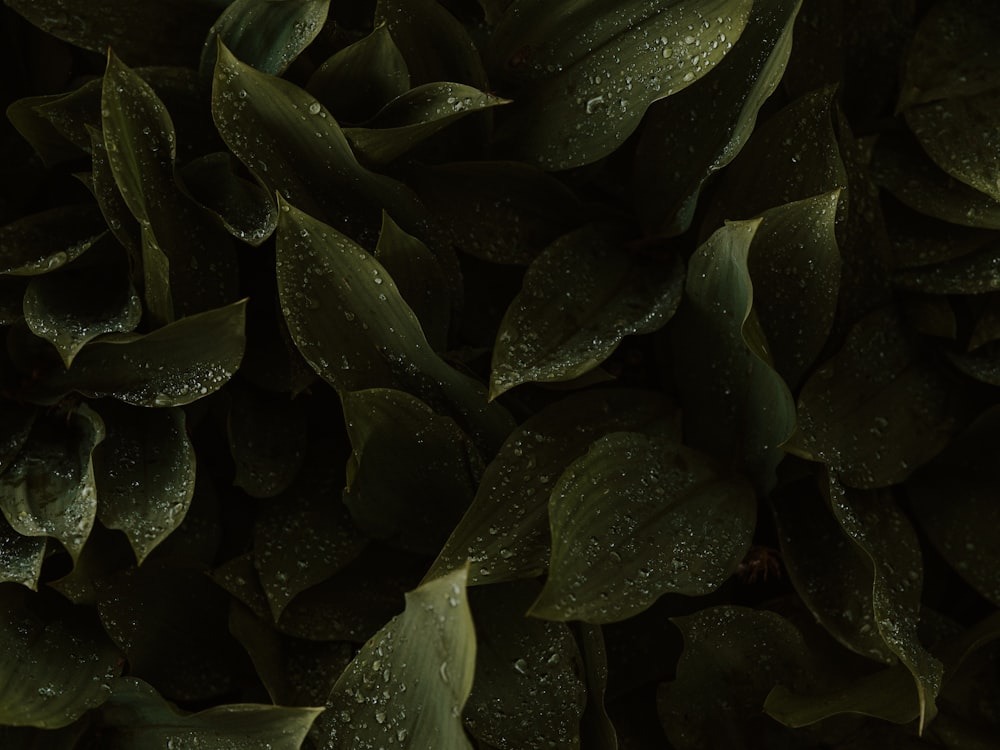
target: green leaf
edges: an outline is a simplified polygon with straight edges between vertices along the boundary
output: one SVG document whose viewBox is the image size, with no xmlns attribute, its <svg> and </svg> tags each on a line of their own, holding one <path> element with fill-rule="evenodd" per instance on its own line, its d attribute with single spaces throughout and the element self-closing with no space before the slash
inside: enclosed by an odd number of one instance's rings
<svg viewBox="0 0 1000 750">
<path fill-rule="evenodd" d="M 586 390 L 563 399 L 539 411 L 512 432 L 484 473 L 472 504 L 444 546 L 424 580 L 429 580 L 471 560 L 469 585 L 507 581 L 536 576 L 545 569 L 549 558 L 548 517 L 549 495 L 564 470 L 586 452 L 591 443 L 607 433 L 619 430 L 647 431 L 663 435 L 665 439 L 679 438 L 678 420 L 671 404 L 660 394 L 639 390 Z"/>
<path fill-rule="evenodd" d="M 48 541 L 43 537 L 35 537 L 23 536 L 13 529 L 2 514 L 0 514 L 0 583 L 12 582 L 19 584 L 36 591 Z"/>
<path fill-rule="evenodd" d="M 65 393 L 74 390 L 90 397 L 112 396 L 128 403 L 141 406 L 179 406 L 193 402 L 221 388 L 239 367 L 245 345 L 245 299 L 228 306 L 184 318 L 147 334 L 127 334 L 92 342 L 83 348 L 69 369 L 62 373 L 54 373 L 41 385 L 45 392 Z"/>
<path fill-rule="evenodd" d="M 35 407 L 15 401 L 7 401 L 0 413 L 0 476 L 12 465 L 27 441 L 37 414 Z"/>
<path fill-rule="evenodd" d="M 358 527 L 371 536 L 394 542 L 405 549 L 435 555 L 472 501 L 482 470 L 482 463 L 472 443 L 451 418 L 437 415 L 422 401 L 406 393 L 386 388 L 342 393 L 344 418 L 352 445 L 344 501 Z"/>
<path fill-rule="evenodd" d="M 88 187 L 96 200 L 107 226 L 114 238 L 127 250 L 132 269 L 143 269 L 143 260 L 141 246 L 141 230 L 138 222 L 128 208 L 116 184 L 104 140 L 103 131 L 93 127 L 87 127 L 91 145 L 91 171 Z M 133 271 L 132 279 L 138 275 Z M 169 270 L 165 268 L 164 273 L 168 274 Z"/>
<path fill-rule="evenodd" d="M 708 456 L 680 445 L 629 432 L 615 432 L 595 441 L 586 454 L 567 467 L 550 494 L 549 513 L 552 535 L 552 553 L 545 587 L 530 611 L 531 615 L 560 620 L 578 619 L 594 623 L 616 622 L 637 615 L 667 591 L 696 596 L 714 592 L 736 569 L 750 545 L 757 513 L 753 489 L 743 478 L 730 476 Z"/>
<path fill-rule="evenodd" d="M 769 221 L 762 219 L 729 223 L 715 232 L 696 252 L 689 262 L 685 303 L 678 314 L 673 339 L 677 377 L 685 402 L 685 442 L 695 448 L 738 461 L 760 490 L 768 490 L 775 484 L 774 470 L 784 455 L 782 448 L 795 429 L 795 406 L 787 385 L 775 370 L 769 347 L 754 304 L 755 295 L 747 261 L 759 232 L 765 249 L 773 241 L 772 250 L 791 242 L 791 237 L 781 237 L 782 230 L 795 236 L 795 223 L 785 224 L 780 213 Z M 829 279 L 817 273 L 817 286 L 823 286 Z M 773 231 L 769 236 L 761 226 L 765 221 Z"/>
<path fill-rule="evenodd" d="M 91 619 L 78 612 L 71 618 L 46 622 L 29 612 L 24 604 L 26 600 L 6 586 L 0 589 L 0 674 L 5 675 L 0 685 L 0 724 L 11 726 L 32 726 L 53 730 L 70 725 L 90 710 L 104 703 L 111 693 L 109 684 L 120 672 L 122 662 L 118 652 Z"/>
<path fill-rule="evenodd" d="M 91 203 L 50 209 L 23 217 L 0 228 L 0 274 L 18 276 L 34 276 L 47 273 L 63 266 L 79 257 L 106 234 L 108 228 L 100 214 Z"/>
<path fill-rule="evenodd" d="M 675 313 L 682 294 L 684 272 L 682 259 L 676 252 L 653 259 L 622 250 L 617 235 L 590 224 L 561 237 L 538 256 L 527 270 L 521 291 L 512 301 L 502 321 L 493 354 L 490 388 L 491 399 L 522 383 L 564 381 L 581 376 L 606 360 L 626 335 L 651 333 L 664 325 Z"/>
<path fill-rule="evenodd" d="M 410 80 L 408 68 L 385 23 L 379 23 L 369 35 L 343 48 L 318 67 L 309 80 L 307 90 L 326 106 L 334 117 L 345 122 L 361 122 L 369 119 L 392 100 L 410 90 Z"/>
<path fill-rule="evenodd" d="M 470 589 L 469 595 L 476 624 L 477 647 L 474 685 L 463 715 L 467 728 L 476 739 L 491 746 L 517 748 L 540 746 L 575 750 L 580 747 L 580 719 L 586 703 L 586 690 L 580 675 L 582 664 L 573 635 L 565 624 L 539 620 L 523 615 L 541 588 L 533 580 Z"/>
<path fill-rule="evenodd" d="M 149 748 L 203 748 L 207 750 L 230 750 L 234 748 L 270 748 L 274 750 L 298 750 L 322 708 L 285 707 L 259 704 L 224 704 L 195 713 L 184 714 L 166 701 L 147 683 L 134 677 L 123 677 L 114 682 L 112 695 L 100 712 L 101 731 L 107 742 L 121 750 L 145 750 Z"/>
<path fill-rule="evenodd" d="M 852 328 L 842 349 L 811 375 L 800 392 L 798 407 L 799 430 L 787 448 L 806 459 L 826 463 L 850 486 L 866 488 L 882 487 L 897 483 L 944 448 L 957 426 L 959 398 L 943 372 L 920 353 L 895 312 L 885 307 L 868 315 Z"/>
<path fill-rule="evenodd" d="M 61 542 L 73 559 L 77 558 L 94 524 L 97 506 L 92 458 L 95 448 L 105 437 L 104 425 L 99 415 L 81 403 L 70 413 L 52 414 L 34 421 L 29 435 L 20 452 L 0 478 L 0 508 L 11 526 L 20 534 L 31 537 L 53 537 Z"/>
<path fill-rule="evenodd" d="M 236 0 L 228 5 L 210 29 L 202 51 L 200 73 L 207 78 L 216 64 L 217 38 L 237 57 L 260 71 L 279 76 L 319 34 L 326 21 L 330 0 Z"/>
<path fill-rule="evenodd" d="M 997 535 L 1000 519 L 994 498 L 1000 464 L 1000 442 L 997 430 L 1000 419 L 1000 410 L 993 406 L 984 412 L 936 458 L 911 476 L 906 485 L 911 509 L 921 529 L 936 549 L 960 576 L 981 594 L 1000 607 L 1000 543 Z"/>
<path fill-rule="evenodd" d="M 372 750 L 397 744 L 404 747 L 471 750 L 472 746 L 463 731 L 461 714 L 471 691 L 476 659 L 476 636 L 465 590 L 466 570 L 459 570 L 428 582 L 406 595 L 406 609 L 368 641 L 335 684 L 327 702 L 327 711 L 316 721 L 317 739 L 327 749 Z"/>
<path fill-rule="evenodd" d="M 637 146 L 631 188 L 648 231 L 682 234 L 691 224 L 698 197 L 707 179 L 728 164 L 740 151 L 753 131 L 760 108 L 774 91 L 784 72 L 792 46 L 792 28 L 802 0 L 759 0 L 753 4 L 748 21 L 739 42 L 717 67 L 710 80 L 712 89 L 710 94 L 697 87 L 689 88 L 653 104 L 647 112 Z"/>
<path fill-rule="evenodd" d="M 392 387 L 412 393 L 428 403 L 432 408 L 453 414 L 459 424 L 492 454 L 513 427 L 505 410 L 496 404 L 488 404 L 484 387 L 447 365 L 428 345 L 417 319 L 380 263 L 345 235 L 282 201 L 277 237 L 277 281 L 284 316 L 296 346 L 315 371 L 338 390 L 346 391 L 377 387 Z"/>
<path fill-rule="evenodd" d="M 966 254 L 958 258 L 934 265 L 902 270 L 893 275 L 893 284 L 901 288 L 927 294 L 981 294 L 1000 290 L 1000 242 L 994 241 L 982 248 Z"/>
<path fill-rule="evenodd" d="M 588 691 L 588 702 L 582 717 L 582 735 L 589 739 L 585 746 L 589 750 L 619 750 L 618 736 L 615 727 L 608 714 L 605 701 L 608 684 L 608 655 L 601 626 L 579 623 L 577 627 L 578 639 L 585 665 L 585 674 Z"/>
<path fill-rule="evenodd" d="M 30 277 L 22 277 L 0 276 L 0 326 L 6 326 L 16 324 L 23 320 L 23 302 L 24 294 L 30 281 Z"/>
<path fill-rule="evenodd" d="M 7 118 L 23 138 L 28 141 L 46 166 L 50 167 L 63 162 L 78 158 L 81 154 L 80 148 L 65 137 L 60 130 L 44 113 L 42 108 L 45 104 L 60 100 L 64 95 L 48 95 L 23 97 L 12 102 L 6 109 Z"/>
<path fill-rule="evenodd" d="M 432 245 L 449 247 L 493 263 L 527 264 L 557 238 L 593 218 L 572 191 L 554 177 L 536 167 L 513 161 L 466 161 L 437 166 L 418 168 L 411 176 L 412 183 L 428 210 L 427 235 Z"/>
<path fill-rule="evenodd" d="M 657 704 L 662 724 L 673 747 L 683 750 L 712 747 L 750 747 L 750 737 L 779 747 L 773 724 L 762 716 L 761 708 L 768 693 L 777 683 L 797 687 L 808 677 L 809 656 L 801 633 L 792 623 L 774 612 L 734 606 L 707 607 L 692 615 L 672 619 L 684 635 L 684 650 L 677 665 L 675 681 L 659 686 Z M 732 744 L 735 738 L 743 739 L 738 745 Z"/>
<path fill-rule="evenodd" d="M 34 278 L 27 287 L 23 300 L 24 318 L 32 333 L 50 342 L 58 351 L 65 366 L 69 368 L 76 356 L 87 343 L 100 335 L 133 331 L 138 325 L 142 312 L 141 302 L 129 279 L 127 266 L 119 262 L 80 267 L 75 264 L 67 269 Z"/>
<path fill-rule="evenodd" d="M 383 209 L 405 227 L 414 225 L 421 212 L 415 196 L 400 182 L 367 170 L 359 164 L 337 122 L 313 96 L 289 82 L 262 73 L 236 59 L 223 45 L 220 49 L 213 82 L 212 114 L 220 134 L 228 147 L 269 190 L 280 192 L 285 199 L 310 214 L 334 223 L 353 237 L 379 226 Z"/>
<path fill-rule="evenodd" d="M 359 156 L 368 163 L 378 165 L 389 163 L 455 121 L 475 112 L 508 103 L 510 101 L 465 85 L 446 82 L 435 82 L 413 88 L 390 102 L 370 121 L 363 127 L 345 128 L 344 133 Z"/>
<path fill-rule="evenodd" d="M 123 530 L 128 539 L 140 565 L 153 549 L 176 529 L 184 519 L 194 494 L 195 476 L 195 454 L 186 432 L 185 413 L 179 408 L 148 410 L 120 405 L 111 402 L 100 407 L 108 435 L 95 453 L 95 477 L 99 500 L 98 517 L 106 528 Z"/>
<path fill-rule="evenodd" d="M 514 3 L 498 24 L 494 38 L 495 55 L 509 75 L 530 81 L 522 93 L 512 94 L 516 102 L 497 134 L 510 154 L 548 169 L 566 169 L 594 162 L 613 152 L 634 132 L 650 104 L 682 90 L 712 71 L 738 40 L 747 23 L 752 3 L 748 0 L 684 0 L 664 6 L 632 1 L 610 8 L 602 2 L 566 0 L 546 2 L 521 1 Z"/>
<path fill-rule="evenodd" d="M 935 701 L 941 688 L 942 664 L 925 649 L 918 638 L 917 627 L 919 619 L 922 572 L 922 563 L 919 539 L 906 517 L 887 494 L 867 493 L 842 487 L 832 475 L 829 486 L 831 506 L 834 514 L 844 531 L 870 559 L 873 571 L 872 600 L 875 626 L 887 646 L 910 672 L 916 685 L 919 709 L 919 726 L 921 730 L 933 719 L 937 711 Z"/>
</svg>

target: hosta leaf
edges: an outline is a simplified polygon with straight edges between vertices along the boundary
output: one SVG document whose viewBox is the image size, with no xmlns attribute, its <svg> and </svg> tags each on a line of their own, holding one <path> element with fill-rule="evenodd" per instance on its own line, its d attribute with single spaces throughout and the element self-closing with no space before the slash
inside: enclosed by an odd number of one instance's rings
<svg viewBox="0 0 1000 750">
<path fill-rule="evenodd" d="M 413 225 L 421 212 L 415 197 L 402 183 L 367 170 L 359 164 L 338 124 L 312 95 L 289 82 L 262 73 L 239 61 L 221 44 L 213 82 L 212 111 L 217 128 L 229 148 L 270 191 L 279 191 L 285 199 L 309 213 L 334 223 L 353 236 L 378 226 L 383 208 L 404 227 Z"/>
<path fill-rule="evenodd" d="M 82 153 L 78 146 L 68 141 L 58 128 L 40 111 L 40 107 L 47 103 L 58 100 L 62 95 L 48 95 L 23 97 L 12 102 L 6 109 L 7 118 L 23 138 L 28 141 L 47 167 L 79 157 Z"/>
<path fill-rule="evenodd" d="M 389 389 L 370 389 L 342 393 L 344 418 L 353 449 L 348 464 L 347 486 L 344 492 L 344 501 L 357 525 L 369 535 L 395 543 L 407 549 L 433 555 L 437 553 L 473 498 L 482 470 L 482 463 L 472 443 L 451 418 L 437 415 L 426 404 L 409 394 Z"/>
<path fill-rule="evenodd" d="M 21 597 L 5 586 L 0 598 L 0 672 L 4 677 L 0 684 L 0 724 L 11 726 L 30 726 L 51 729 L 67 726 L 108 699 L 111 691 L 109 684 L 120 672 L 122 662 L 118 651 L 91 619 L 79 613 L 71 619 L 45 622 L 28 612 Z"/>
<path fill-rule="evenodd" d="M 128 539 L 140 565 L 151 551 L 182 523 L 193 498 L 195 481 L 195 454 L 186 432 L 185 413 L 178 408 L 152 410 L 116 405 L 112 402 L 101 407 L 107 435 L 95 454 L 95 477 L 99 500 L 98 517 L 106 528 L 123 530 Z"/>
<path fill-rule="evenodd" d="M 97 508 L 92 457 L 95 448 L 105 437 L 104 424 L 98 415 L 83 403 L 69 413 L 48 415 L 35 420 L 28 438 L 18 455 L 0 476 L 0 508 L 10 524 L 19 534 L 32 537 L 52 537 L 59 540 L 75 560 L 78 556 L 93 526 Z"/>
<path fill-rule="evenodd" d="M 283 313 L 296 346 L 315 371 L 338 390 L 359 390 L 372 387 L 395 387 L 415 394 L 436 409 L 448 409 L 463 427 L 492 452 L 509 432 L 512 425 L 506 412 L 496 404 L 487 404 L 485 388 L 447 365 L 429 346 L 413 312 L 400 296 L 395 284 L 378 261 L 343 234 L 282 201 L 277 238 L 277 280 Z"/>
<path fill-rule="evenodd" d="M 774 240 L 776 249 L 791 239 L 780 237 L 780 230 L 794 230 L 794 225 L 782 222 L 780 213 L 770 225 L 775 231 L 768 235 L 761 219 L 729 223 L 715 232 L 697 251 L 689 263 L 685 299 L 672 337 L 677 361 L 677 376 L 686 405 L 685 442 L 698 449 L 732 458 L 744 467 L 759 489 L 769 489 L 775 481 L 774 470 L 783 457 L 782 444 L 792 435 L 795 425 L 795 411 L 791 393 L 781 376 L 774 369 L 770 352 L 754 303 L 755 294 L 747 260 L 758 233 L 762 233 L 766 258 L 767 240 Z M 828 281 L 823 275 L 817 281 Z"/>
<path fill-rule="evenodd" d="M 210 29 L 202 51 L 200 70 L 204 76 L 209 77 L 216 62 L 217 38 L 239 59 L 265 73 L 280 75 L 318 35 L 326 21 L 330 0 L 236 0 L 228 5 Z"/>
<path fill-rule="evenodd" d="M 402 54 L 394 42 L 386 24 L 381 23 L 367 36 L 343 48 L 322 64 L 312 75 L 307 86 L 308 91 L 324 104 L 337 119 L 348 122 L 362 122 L 372 117 L 384 106 L 410 89 L 409 71 Z"/>
<path fill-rule="evenodd" d="M 788 446 L 791 451 L 806 458 L 828 464 L 847 485 L 865 488 L 888 486 L 906 478 L 916 467 L 932 458 L 947 444 L 956 426 L 958 397 L 940 369 L 921 355 L 895 312 L 884 308 L 871 313 L 852 328 L 842 349 L 811 375 L 800 392 L 798 407 L 799 430 Z"/>
<path fill-rule="evenodd" d="M 582 718 L 582 735 L 593 740 L 586 746 L 594 750 L 618 750 L 619 746 L 616 729 L 608 714 L 605 702 L 608 683 L 608 666 L 607 651 L 601 626 L 579 623 L 577 627 L 578 641 L 585 664 L 585 673 L 588 691 L 588 702 Z"/>
<path fill-rule="evenodd" d="M 322 708 L 288 707 L 258 704 L 224 704 L 195 713 L 185 714 L 166 701 L 147 683 L 134 677 L 123 677 L 114 682 L 112 695 L 100 710 L 101 733 L 111 745 L 122 750 L 144 750 L 148 748 L 197 748 L 205 750 L 232 750 L 236 748 L 269 748 L 273 750 L 299 750 L 309 730 Z"/>
<path fill-rule="evenodd" d="M 510 304 L 501 324 L 494 350 L 489 394 L 492 399 L 521 383 L 571 380 L 588 372 L 609 356 L 626 335 L 651 333 L 664 325 L 675 313 L 683 292 L 683 260 L 675 253 L 651 259 L 623 250 L 614 235 L 590 224 L 557 240 L 533 261 L 526 274 L 521 291 Z"/>
<path fill-rule="evenodd" d="M 657 696 L 659 714 L 669 741 L 679 750 L 712 747 L 753 747 L 751 738 L 779 746 L 773 724 L 762 716 L 761 709 L 768 692 L 777 684 L 798 686 L 809 676 L 809 656 L 802 635 L 794 625 L 776 613 L 733 606 L 715 606 L 673 620 L 684 636 L 684 650 L 677 665 L 675 681 L 660 686 Z"/>
<path fill-rule="evenodd" d="M 30 277 L 22 277 L 0 276 L 0 326 L 12 325 L 23 320 L 23 302 L 24 294 L 30 281 Z"/>
<path fill-rule="evenodd" d="M 103 334 L 130 332 L 137 327 L 142 313 L 141 302 L 127 275 L 127 267 L 119 263 L 70 268 L 32 279 L 25 293 L 23 304 L 25 322 L 34 334 L 49 341 L 58 351 L 66 368 L 70 367 L 75 357 L 86 343 Z"/>
<path fill-rule="evenodd" d="M 36 410 L 33 406 L 12 401 L 8 401 L 0 412 L 0 476 L 10 467 L 27 441 L 37 414 Z"/>
<path fill-rule="evenodd" d="M 516 95 L 510 118 L 499 131 L 510 154 L 548 169 L 565 169 L 594 162 L 615 150 L 634 132 L 651 103 L 682 90 L 710 72 L 737 42 L 746 25 L 752 3 L 748 0 L 684 0 L 664 6 L 631 0 L 612 8 L 600 2 L 522 0 L 513 4 L 498 25 L 494 40 L 497 58 L 512 75 L 533 80 L 523 95 Z"/>
<path fill-rule="evenodd" d="M 605 434 L 617 430 L 650 431 L 670 439 L 679 437 L 676 415 L 670 403 L 660 395 L 642 390 L 609 389 L 584 391 L 552 404 L 527 420 L 513 431 L 483 475 L 473 502 L 431 567 L 426 581 L 470 560 L 469 585 L 531 578 L 544 570 L 549 559 L 548 516 L 549 494 L 566 467 L 585 453 L 590 444 Z"/>
<path fill-rule="evenodd" d="M 845 532 L 870 559 L 873 571 L 872 601 L 876 628 L 887 646 L 913 676 L 917 691 L 921 729 L 934 717 L 937 711 L 935 701 L 941 688 L 942 664 L 925 650 L 918 637 L 917 626 L 919 618 L 922 577 L 922 563 L 919 539 L 906 517 L 887 494 L 866 493 L 845 488 L 831 475 L 830 486 L 830 500 L 834 515 Z"/>
<path fill-rule="evenodd" d="M 49 392 L 66 392 L 75 390 L 91 397 L 112 396 L 128 403 L 141 406 L 178 406 L 190 403 L 221 388 L 237 370 L 243 355 L 246 299 L 228 306 L 184 318 L 147 334 L 132 334 L 92 342 L 79 353 L 68 371 L 51 375 L 42 387 Z"/>
<path fill-rule="evenodd" d="M 746 26 L 737 45 L 720 63 L 710 79 L 712 91 L 708 94 L 700 87 L 688 88 L 651 106 L 645 119 L 637 148 L 632 188 L 645 225 L 650 230 L 678 234 L 687 230 L 692 220 L 699 193 L 708 177 L 726 166 L 741 150 L 754 128 L 758 112 L 766 99 L 773 93 L 784 72 L 792 44 L 792 28 L 802 0 L 759 0 L 754 3 Z"/>
<path fill-rule="evenodd" d="M 107 226 L 100 214 L 91 203 L 50 209 L 23 217 L 0 228 L 0 274 L 19 276 L 34 276 L 54 270 L 76 259 L 96 243 L 107 231 Z"/>
<path fill-rule="evenodd" d="M 141 250 L 141 230 L 138 222 L 131 213 L 120 192 L 115 181 L 104 140 L 103 130 L 89 126 L 88 133 L 91 144 L 91 171 L 88 187 L 96 200 L 110 233 L 126 250 L 133 268 L 142 268 L 143 262 Z"/>
<path fill-rule="evenodd" d="M 37 585 L 45 555 L 47 543 L 45 537 L 35 537 L 23 536 L 13 529 L 7 521 L 5 516 L 0 515 L 0 583 L 13 582 L 37 591 Z"/>
<path fill-rule="evenodd" d="M 381 747 L 446 748 L 450 750 L 471 750 L 472 746 L 463 731 L 461 714 L 471 691 L 476 659 L 476 637 L 465 589 L 466 571 L 458 570 L 425 583 L 406 595 L 406 608 L 368 641 L 335 684 L 327 702 L 327 710 L 316 723 L 318 739 L 326 749 L 374 750 Z"/>
<path fill-rule="evenodd" d="M 390 102 L 371 120 L 362 127 L 346 128 L 344 132 L 354 149 L 366 162 L 378 165 L 390 162 L 455 121 L 472 113 L 510 102 L 509 101 L 466 85 L 446 82 L 437 82 L 422 85 L 412 89 Z"/>
<path fill-rule="evenodd" d="M 907 482 L 907 494 L 916 520 L 933 545 L 964 580 L 995 605 L 1000 606 L 1000 549 L 998 508 L 994 500 L 1000 461 L 1000 445 L 997 428 L 1000 417 L 1000 410 L 994 407 L 985 412 L 966 430 L 955 439 L 943 453 L 915 473 Z"/>
<path fill-rule="evenodd" d="M 893 275 L 893 283 L 898 287 L 927 294 L 981 294 L 1000 290 L 1000 243 L 993 241 L 982 248 L 958 258 L 934 265 L 902 270 Z"/>
<path fill-rule="evenodd" d="M 476 623 L 477 648 L 474 687 L 464 710 L 464 720 L 471 734 L 479 740 L 497 748 L 521 748 L 541 745 L 552 748 L 575 749 L 580 747 L 580 720 L 586 701 L 586 690 L 580 675 L 583 665 L 572 634 L 566 624 L 543 621 L 523 615 L 539 592 L 539 585 L 532 580 L 471 589 L 469 595 Z"/>
<path fill-rule="evenodd" d="M 629 432 L 615 432 L 596 441 L 587 453 L 569 466 L 554 487 L 548 503 L 553 545 L 546 585 L 531 609 L 531 615 L 560 620 L 578 619 L 596 623 L 622 621 L 646 609 L 663 593 L 676 592 L 692 596 L 710 593 L 735 571 L 750 545 L 756 518 L 754 489 L 743 478 L 730 476 L 709 457 L 680 445 Z"/>
</svg>

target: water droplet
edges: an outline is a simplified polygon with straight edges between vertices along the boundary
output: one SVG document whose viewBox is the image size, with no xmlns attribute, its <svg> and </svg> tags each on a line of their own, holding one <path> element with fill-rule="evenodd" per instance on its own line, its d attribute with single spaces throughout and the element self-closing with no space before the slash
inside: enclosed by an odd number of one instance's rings
<svg viewBox="0 0 1000 750">
<path fill-rule="evenodd" d="M 311 114 L 316 115 L 321 112 L 321 106 L 318 102 L 314 102 L 308 106 L 308 110 Z"/>
</svg>

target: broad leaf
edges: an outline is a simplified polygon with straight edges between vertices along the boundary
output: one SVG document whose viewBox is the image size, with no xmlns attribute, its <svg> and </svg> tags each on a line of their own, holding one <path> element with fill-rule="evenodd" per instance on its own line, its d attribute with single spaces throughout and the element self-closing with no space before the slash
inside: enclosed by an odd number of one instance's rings
<svg viewBox="0 0 1000 750">
<path fill-rule="evenodd" d="M 330 0 L 237 0 L 229 4 L 209 30 L 202 52 L 200 70 L 205 77 L 210 75 L 215 64 L 218 38 L 239 59 L 265 73 L 280 75 L 318 35 L 326 21 Z"/>
<path fill-rule="evenodd" d="M 664 6 L 633 0 L 612 8 L 601 2 L 519 0 L 514 3 L 497 25 L 494 40 L 496 58 L 508 75 L 530 81 L 522 93 L 513 93 L 516 103 L 499 131 L 508 152 L 520 159 L 551 169 L 566 169 L 594 162 L 618 148 L 637 128 L 650 103 L 676 93 L 701 79 L 721 61 L 741 36 L 753 5 L 749 0 L 684 0 Z"/>
<path fill-rule="evenodd" d="M 36 591 L 47 546 L 46 537 L 37 537 L 23 536 L 13 529 L 7 521 L 5 516 L 0 515 L 0 583 L 17 583 Z"/>
<path fill-rule="evenodd" d="M 431 567 L 425 581 L 470 561 L 469 585 L 507 581 L 533 577 L 544 571 L 549 558 L 548 509 L 549 495 L 564 470 L 586 452 L 591 443 L 607 433 L 619 430 L 644 431 L 674 439 L 679 438 L 678 420 L 671 404 L 659 394 L 639 390 L 609 389 L 584 391 L 554 403 L 528 419 L 512 432 L 484 473 L 474 500 Z"/>
<path fill-rule="evenodd" d="M 524 382 L 567 381 L 589 372 L 609 356 L 626 335 L 651 333 L 664 325 L 674 315 L 683 293 L 683 261 L 675 252 L 651 258 L 623 250 L 614 234 L 591 224 L 561 237 L 533 261 L 526 274 L 521 292 L 512 300 L 501 324 L 493 354 L 490 388 L 491 399 Z"/>
<path fill-rule="evenodd" d="M 52 271 L 76 259 L 96 243 L 108 230 L 100 214 L 91 203 L 50 209 L 23 217 L 0 228 L 0 274 L 19 276 L 34 276 Z"/>
<path fill-rule="evenodd" d="M 680 445 L 651 438 L 636 432 L 615 432 L 596 441 L 585 454 L 566 469 L 553 489 L 548 503 L 553 545 L 546 585 L 530 611 L 535 616 L 561 620 L 577 619 L 595 623 L 617 622 L 640 613 L 667 591 L 694 596 L 710 593 L 735 571 L 750 545 L 757 513 L 753 488 L 742 478 L 730 476 L 708 456 Z"/>
<path fill-rule="evenodd" d="M 465 589 L 466 571 L 459 570 L 428 582 L 406 595 L 406 611 L 392 620 L 367 642 L 333 687 L 327 702 L 327 711 L 317 720 L 316 733 L 322 747 L 328 749 L 373 750 L 398 744 L 403 747 L 471 750 L 472 746 L 464 733 L 461 714 L 471 691 L 476 659 L 476 637 Z"/>
<path fill-rule="evenodd" d="M 73 559 L 77 558 L 94 524 L 97 507 L 93 462 L 92 458 L 95 448 L 106 436 L 101 417 L 84 404 L 80 404 L 72 412 L 52 414 L 34 421 L 29 435 L 20 452 L 0 478 L 0 508 L 10 525 L 20 534 L 31 537 L 53 537 L 62 543 Z"/>
<path fill-rule="evenodd" d="M 228 306 L 184 318 L 147 334 L 130 334 L 92 342 L 81 350 L 68 370 L 51 375 L 42 385 L 44 392 L 63 393 L 75 390 L 91 397 L 112 396 L 128 403 L 141 406 L 180 406 L 194 401 L 216 391 L 229 380 L 239 366 L 245 346 L 245 299 Z"/>
<path fill-rule="evenodd" d="M 182 523 L 193 498 L 195 481 L 195 454 L 186 432 L 185 413 L 177 408 L 147 410 L 110 403 L 101 407 L 107 435 L 95 454 L 95 478 L 99 500 L 98 517 L 106 528 L 123 530 L 128 539 L 140 565 L 151 551 Z"/>
<path fill-rule="evenodd" d="M 927 294 L 981 294 L 1000 290 L 1000 242 L 993 241 L 982 248 L 958 258 L 934 265 L 899 271 L 893 277 L 893 283 L 898 287 Z"/>
</svg>

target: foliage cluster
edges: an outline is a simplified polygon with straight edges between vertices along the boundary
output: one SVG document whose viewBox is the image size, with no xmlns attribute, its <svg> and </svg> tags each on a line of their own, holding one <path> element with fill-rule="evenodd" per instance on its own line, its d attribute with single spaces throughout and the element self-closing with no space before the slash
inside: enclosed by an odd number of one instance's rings
<svg viewBox="0 0 1000 750">
<path fill-rule="evenodd" d="M 5 0 L 0 261 L 0 746 L 7 748 L 499 748 L 995 748 L 1000 726 L 1000 404 L 1000 5 L 979 0 Z"/>
</svg>

